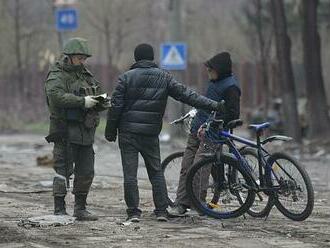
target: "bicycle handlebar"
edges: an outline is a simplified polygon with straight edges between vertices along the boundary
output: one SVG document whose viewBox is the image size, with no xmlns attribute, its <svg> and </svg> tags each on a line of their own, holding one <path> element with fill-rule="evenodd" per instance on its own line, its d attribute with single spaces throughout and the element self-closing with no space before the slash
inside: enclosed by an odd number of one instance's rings
<svg viewBox="0 0 330 248">
<path fill-rule="evenodd" d="M 207 122 L 206 128 L 206 132 L 207 132 L 210 130 L 211 126 L 212 128 L 221 129 L 223 128 L 223 123 L 225 122 L 221 119 L 217 119 L 215 118 L 216 112 L 214 112 L 213 117 L 212 119 L 211 117 L 211 120 Z"/>
<path fill-rule="evenodd" d="M 212 116 L 207 123 L 206 130 L 207 131 L 209 131 L 210 127 L 219 128 L 217 129 L 223 128 L 223 123 L 225 122 L 221 119 L 216 119 L 216 117 L 217 111 L 213 111 L 212 110 L 211 115 Z"/>
<path fill-rule="evenodd" d="M 179 118 L 169 123 L 172 125 L 175 124 L 183 123 L 184 120 L 190 117 L 194 117 L 196 115 L 197 111 L 196 109 L 193 109 L 191 110 L 183 116 L 182 116 Z"/>
</svg>

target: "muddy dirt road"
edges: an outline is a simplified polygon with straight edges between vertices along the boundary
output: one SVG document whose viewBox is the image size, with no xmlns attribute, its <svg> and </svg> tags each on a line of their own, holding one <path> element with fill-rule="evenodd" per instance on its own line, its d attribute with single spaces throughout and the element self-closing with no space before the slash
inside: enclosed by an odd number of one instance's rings
<svg viewBox="0 0 330 248">
<path fill-rule="evenodd" d="M 242 247 L 246 248 L 281 247 L 299 248 L 310 247 L 330 247 L 330 190 L 329 155 L 325 152 L 320 152 L 309 155 L 304 154 L 301 158 L 311 176 L 315 190 L 315 205 L 313 215 L 304 222 L 296 222 L 289 220 L 274 209 L 267 220 L 253 218 L 248 216 L 230 220 L 221 221 L 195 215 L 177 219 L 172 219 L 166 223 L 158 223 L 152 213 L 153 206 L 150 187 L 142 163 L 139 172 L 139 183 L 141 199 L 141 207 L 144 211 L 141 222 L 127 225 L 121 225 L 125 218 L 125 205 L 123 199 L 122 176 L 119 153 L 116 144 L 109 144 L 99 138 L 96 143 L 96 175 L 88 202 L 90 210 L 102 217 L 96 222 L 77 222 L 72 225 L 53 227 L 35 227 L 27 228 L 18 226 L 19 221 L 30 217 L 51 214 L 53 210 L 53 203 L 49 182 L 53 175 L 53 170 L 48 167 L 37 167 L 35 157 L 50 153 L 52 146 L 45 143 L 41 135 L 0 135 L 0 247 L 12 248 L 17 247 L 33 247 L 37 248 L 54 247 L 203 247 L 218 247 L 235 248 Z M 162 144 L 162 153 L 163 157 L 178 148 L 167 144 Z M 68 212 L 72 214 L 73 202 L 73 197 L 70 193 L 67 197 Z M 185 143 L 178 143 L 179 148 Z"/>
</svg>

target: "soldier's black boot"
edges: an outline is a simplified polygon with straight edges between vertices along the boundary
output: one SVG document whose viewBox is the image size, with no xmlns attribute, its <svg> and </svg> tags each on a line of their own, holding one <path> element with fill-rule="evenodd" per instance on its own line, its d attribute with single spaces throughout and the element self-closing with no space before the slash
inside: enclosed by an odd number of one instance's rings
<svg viewBox="0 0 330 248">
<path fill-rule="evenodd" d="M 73 216 L 79 221 L 94 221 L 98 220 L 98 217 L 92 214 L 88 211 L 86 209 L 86 201 L 87 195 L 75 195 L 75 199 L 74 212 Z"/>
<path fill-rule="evenodd" d="M 65 202 L 65 196 L 55 196 L 54 199 L 54 215 L 68 215 L 66 211 Z"/>
</svg>

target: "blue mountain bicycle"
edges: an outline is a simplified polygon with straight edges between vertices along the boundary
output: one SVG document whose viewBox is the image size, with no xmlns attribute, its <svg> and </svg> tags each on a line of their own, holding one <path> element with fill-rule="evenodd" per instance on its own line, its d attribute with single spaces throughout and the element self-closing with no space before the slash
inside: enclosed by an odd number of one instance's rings
<svg viewBox="0 0 330 248">
<path fill-rule="evenodd" d="M 168 202 L 169 206 L 174 207 L 175 205 L 174 199 L 175 200 L 180 174 L 182 160 L 184 155 L 184 151 L 177 151 L 170 154 L 162 161 L 161 165 L 163 170 L 167 185 L 168 197 Z M 254 217 L 263 217 L 267 215 L 272 207 L 272 205 L 268 203 L 268 196 L 263 194 L 260 192 L 256 198 L 253 204 L 247 213 Z M 186 133 L 190 133 L 191 125 L 192 120 L 197 112 L 196 109 L 192 109 L 184 115 L 177 119 L 172 121 L 169 125 L 175 125 L 182 124 L 183 129 Z M 250 164 L 251 168 L 255 170 L 257 169 L 258 156 L 256 150 L 247 146 L 239 148 L 240 153 Z M 240 125 L 241 121 L 236 120 L 229 123 L 225 128 L 229 129 L 231 134 L 233 134 L 233 130 Z M 212 169 L 211 176 L 217 172 Z M 211 185 L 208 187 L 212 187 L 215 185 Z M 215 194 L 215 198 L 218 196 Z"/>
<path fill-rule="evenodd" d="M 271 125 L 268 123 L 248 126 L 256 132 L 256 141 L 248 140 L 232 134 L 223 129 L 223 120 L 215 120 L 215 112 L 213 116 L 209 121 L 206 130 L 206 137 L 211 143 L 220 145 L 214 151 L 204 155 L 204 159 L 197 163 L 189 170 L 186 185 L 187 192 L 191 198 L 193 204 L 197 210 L 209 216 L 216 218 L 224 219 L 237 217 L 247 212 L 256 214 L 259 217 L 267 215 L 274 204 L 282 214 L 291 219 L 297 221 L 302 221 L 309 217 L 312 212 L 314 204 L 314 193 L 312 183 L 305 169 L 292 157 L 282 152 L 270 153 L 264 148 L 265 144 L 277 140 L 285 141 L 292 139 L 285 136 L 272 136 L 261 141 L 261 133 Z M 240 150 L 235 146 L 234 141 L 247 145 L 246 149 L 256 153 L 257 157 L 257 169 L 252 167 Z M 231 122 L 231 129 L 242 124 L 241 120 Z M 223 144 L 229 147 L 229 153 L 222 151 Z M 263 203 L 256 205 L 258 201 Z"/>
</svg>

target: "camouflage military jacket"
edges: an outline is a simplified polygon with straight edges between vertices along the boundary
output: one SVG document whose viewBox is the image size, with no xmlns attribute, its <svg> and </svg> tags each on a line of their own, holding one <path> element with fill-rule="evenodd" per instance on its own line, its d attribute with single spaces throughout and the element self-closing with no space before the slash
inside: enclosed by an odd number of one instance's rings
<svg viewBox="0 0 330 248">
<path fill-rule="evenodd" d="M 84 106 L 84 96 L 89 95 L 98 95 L 102 93 L 99 83 L 87 69 L 83 66 L 76 66 L 65 63 L 65 59 L 61 59 L 51 66 L 46 79 L 45 89 L 50 116 L 50 120 L 49 135 L 60 136 L 72 143 L 83 145 L 88 145 L 93 144 L 94 140 L 95 130 L 99 121 L 99 116 L 96 108 L 86 109 Z M 86 127 L 86 121 L 93 124 Z"/>
</svg>

